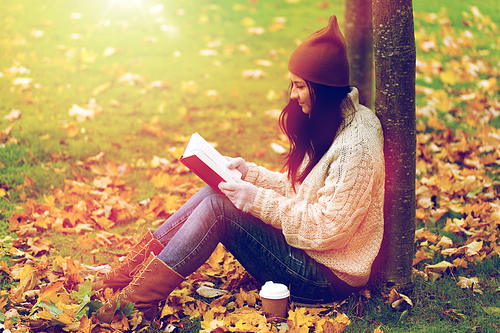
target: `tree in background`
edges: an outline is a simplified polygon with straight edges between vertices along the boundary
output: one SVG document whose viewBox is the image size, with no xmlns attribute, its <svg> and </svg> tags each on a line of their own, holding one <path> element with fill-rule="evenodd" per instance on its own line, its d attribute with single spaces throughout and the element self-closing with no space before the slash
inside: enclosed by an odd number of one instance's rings
<svg viewBox="0 0 500 333">
<path fill-rule="evenodd" d="M 373 45 L 372 22 L 372 0 L 346 0 L 345 23 L 345 32 L 347 47 L 347 54 L 349 59 L 350 69 L 350 84 L 358 88 L 360 95 L 360 102 L 373 110 L 374 99 L 373 94 Z"/>
<path fill-rule="evenodd" d="M 412 286 L 411 270 L 414 253 L 415 216 L 416 203 L 415 192 L 416 144 L 415 93 L 415 77 L 416 55 L 412 0 L 372 0 L 373 18 L 373 32 L 376 88 L 375 93 L 375 111 L 382 124 L 385 142 L 384 146 L 386 173 L 384 214 L 385 222 L 385 229 L 381 252 L 375 267 L 375 279 L 386 288 L 393 286 L 400 290 Z"/>
</svg>

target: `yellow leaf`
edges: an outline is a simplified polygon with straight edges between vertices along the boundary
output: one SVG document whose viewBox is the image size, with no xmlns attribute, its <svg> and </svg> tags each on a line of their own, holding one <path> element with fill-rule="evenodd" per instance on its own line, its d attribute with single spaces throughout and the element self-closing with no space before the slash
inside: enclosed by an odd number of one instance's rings
<svg viewBox="0 0 500 333">
<path fill-rule="evenodd" d="M 328 316 L 322 317 L 317 323 L 315 332 L 334 333 L 339 333 L 344 331 L 346 327 L 350 324 L 350 319 L 345 314 L 341 313 L 337 313 L 336 318 L 331 318 Z"/>
<path fill-rule="evenodd" d="M 450 263 L 446 261 L 441 261 L 440 263 L 433 265 L 429 265 L 425 267 L 425 272 L 427 273 L 432 272 L 437 273 L 441 273 L 452 267 L 454 267 L 453 264 Z"/>
<path fill-rule="evenodd" d="M 78 310 L 80 304 L 72 303 L 71 304 L 61 301 L 57 303 L 58 308 L 62 310 L 63 312 L 64 313 L 58 316 L 58 320 L 63 322 L 67 324 L 73 322 L 73 318 Z"/>
<path fill-rule="evenodd" d="M 448 70 L 440 73 L 440 78 L 442 82 L 446 84 L 455 85 L 457 82 L 457 75 L 453 72 L 449 70 Z"/>
<path fill-rule="evenodd" d="M 250 27 L 256 24 L 255 20 L 250 17 L 244 17 L 240 22 L 241 25 L 245 27 Z"/>
<path fill-rule="evenodd" d="M 294 331 L 297 333 L 309 333 L 309 331 L 310 331 L 308 326 L 302 326 L 300 327 L 296 330 Z"/>
<path fill-rule="evenodd" d="M 218 328 L 223 328 L 224 326 L 224 322 L 221 320 L 213 320 L 208 323 L 207 324 L 204 320 L 202 323 L 202 328 L 206 328 L 202 331 L 199 332 L 205 332 L 210 333 L 214 331 Z"/>
<path fill-rule="evenodd" d="M 45 307 L 42 307 L 42 311 L 39 311 L 36 316 L 42 319 L 51 320 L 53 317 L 49 310 Z"/>
<path fill-rule="evenodd" d="M 43 319 L 49 320 L 53 320 L 54 319 L 66 325 L 70 324 L 70 323 L 74 322 L 73 318 L 69 316 L 64 312 L 56 316 L 52 315 L 52 314 L 48 308 L 44 307 L 42 311 L 37 313 L 37 316 Z M 62 304 L 60 303 L 56 305 L 60 310 Z M 78 309 L 78 304 L 77 307 Z M 76 314 L 76 309 L 75 312 Z"/>
<path fill-rule="evenodd" d="M 478 86 L 483 92 L 491 90 L 491 91 L 496 90 L 498 90 L 497 81 L 497 79 L 493 77 L 487 80 L 483 80 L 479 81 Z"/>
<path fill-rule="evenodd" d="M 189 80 L 191 81 L 183 81 L 181 84 L 181 90 L 186 93 L 194 95 L 198 93 L 198 83 L 193 80 Z"/>
<path fill-rule="evenodd" d="M 477 240 L 465 246 L 466 248 L 466 256 L 472 256 L 478 254 L 479 252 L 483 247 L 483 241 L 477 241 Z"/>
<path fill-rule="evenodd" d="M 55 205 L 55 197 L 54 197 L 51 195 L 48 196 L 44 195 L 43 195 L 45 203 L 49 206 L 54 207 Z"/>
<path fill-rule="evenodd" d="M 95 220 L 96 224 L 100 227 L 105 230 L 107 230 L 112 227 L 115 223 L 112 221 L 104 217 L 96 217 Z"/>
<path fill-rule="evenodd" d="M 41 229 L 49 229 L 51 225 L 52 220 L 51 218 L 47 216 L 42 215 L 37 217 L 35 223 L 34 221 L 34 226 Z"/>
<path fill-rule="evenodd" d="M 449 111 L 452 106 L 452 102 L 450 100 L 448 96 L 448 93 L 444 90 L 440 89 L 435 91 L 432 96 L 433 96 L 433 100 L 435 103 L 435 107 L 438 111 L 447 112 Z M 453 72 L 448 72 L 451 74 L 441 74 L 445 76 L 445 80 L 451 80 L 448 76 L 450 75 L 454 75 Z M 451 83 L 449 84 L 453 84 L 455 83 Z"/>
<path fill-rule="evenodd" d="M 459 282 L 458 280 L 457 285 L 464 289 L 466 288 L 471 289 L 475 292 L 482 294 L 483 293 L 480 289 L 479 281 L 477 277 L 468 278 L 466 277 L 459 277 Z"/>
<path fill-rule="evenodd" d="M 165 212 L 166 212 L 169 214 L 173 214 L 179 207 L 179 197 L 174 195 L 168 195 L 166 198 L 166 199 L 163 206 Z"/>
<path fill-rule="evenodd" d="M 437 246 L 439 246 L 444 249 L 451 247 L 453 245 L 453 241 L 449 238 L 445 236 L 444 235 L 438 243 Z"/>
<path fill-rule="evenodd" d="M 166 188 L 172 183 L 171 178 L 171 177 L 168 173 L 164 172 L 160 172 L 160 173 L 156 175 L 151 178 L 151 182 L 152 182 L 155 188 Z"/>
<path fill-rule="evenodd" d="M 33 276 L 35 271 L 32 265 L 25 265 L 22 272 L 20 273 L 19 277 L 21 281 L 21 282 L 26 280 L 28 279 L 32 279 Z"/>
<path fill-rule="evenodd" d="M 289 310 L 288 314 L 289 320 L 293 321 L 293 326 L 299 328 L 305 325 L 306 327 L 310 325 L 314 324 L 316 318 L 312 316 L 308 315 L 307 308 L 303 307 L 299 307 L 294 310 Z"/>
<path fill-rule="evenodd" d="M 94 89 L 92 93 L 94 94 L 92 95 L 97 95 L 102 92 L 106 91 L 111 85 L 111 82 L 107 82 L 95 88 Z M 112 104 L 116 102 L 115 100 L 111 100 L 114 101 L 109 103 L 113 103 Z M 119 105 L 119 102 L 118 103 Z"/>
<path fill-rule="evenodd" d="M 64 283 L 61 281 L 56 282 L 46 286 L 41 289 L 39 298 L 39 302 L 43 302 L 46 304 L 50 304 L 50 302 L 57 304 L 60 302 L 66 303 L 70 303 L 71 299 L 64 287 Z"/>
<path fill-rule="evenodd" d="M 174 308 L 169 306 L 170 305 L 165 305 L 162 310 L 160 318 L 174 314 L 177 312 L 177 309 Z"/>
</svg>

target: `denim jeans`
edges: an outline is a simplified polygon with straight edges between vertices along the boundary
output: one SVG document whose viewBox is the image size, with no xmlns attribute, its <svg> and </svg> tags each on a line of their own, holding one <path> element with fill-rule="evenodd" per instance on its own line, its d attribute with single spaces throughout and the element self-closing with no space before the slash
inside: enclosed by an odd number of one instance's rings
<svg viewBox="0 0 500 333">
<path fill-rule="evenodd" d="M 157 257 L 182 276 L 188 276 L 199 268 L 210 256 L 218 244 L 222 243 L 252 277 L 262 284 L 268 281 L 285 284 L 289 287 L 292 300 L 304 303 L 325 303 L 344 298 L 356 289 L 336 277 L 328 268 L 309 257 L 304 250 L 290 246 L 280 230 L 266 224 L 257 218 L 236 208 L 227 197 L 216 192 L 207 185 L 197 193 L 154 232 L 154 237 L 166 246 Z"/>
</svg>

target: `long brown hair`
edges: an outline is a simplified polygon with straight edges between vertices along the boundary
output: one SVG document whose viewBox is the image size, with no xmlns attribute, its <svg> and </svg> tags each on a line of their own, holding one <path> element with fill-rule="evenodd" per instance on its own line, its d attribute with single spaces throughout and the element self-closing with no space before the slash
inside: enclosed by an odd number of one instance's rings
<svg viewBox="0 0 500 333">
<path fill-rule="evenodd" d="M 303 113 L 301 107 L 296 100 L 290 99 L 287 105 L 280 115 L 279 122 L 280 127 L 284 134 L 288 137 L 290 144 L 289 150 L 284 167 L 288 170 L 288 176 L 292 183 L 294 190 L 296 183 L 301 183 L 321 158 L 328 150 L 332 144 L 343 119 L 341 109 L 341 105 L 344 98 L 348 106 L 354 107 L 351 100 L 345 98 L 350 91 L 350 87 L 335 87 L 318 84 L 312 82 L 306 81 L 308 86 L 312 105 L 310 114 Z M 299 170 L 307 153 L 309 161 L 304 170 L 299 175 Z M 288 89 L 291 90 L 292 86 Z"/>
</svg>

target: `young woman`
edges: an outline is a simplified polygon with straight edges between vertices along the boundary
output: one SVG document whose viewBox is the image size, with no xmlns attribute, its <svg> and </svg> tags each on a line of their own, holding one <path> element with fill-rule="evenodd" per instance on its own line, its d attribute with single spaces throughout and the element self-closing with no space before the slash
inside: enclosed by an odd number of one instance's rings
<svg viewBox="0 0 500 333">
<path fill-rule="evenodd" d="M 258 282 L 275 281 L 289 286 L 292 299 L 304 303 L 329 302 L 346 297 L 366 284 L 369 278 L 372 264 L 379 251 L 383 232 L 384 164 L 382 131 L 379 121 L 372 111 L 359 104 L 357 89 L 349 87 L 349 67 L 346 55 L 344 38 L 338 26 L 336 17 L 332 16 L 327 27 L 313 33 L 291 54 L 289 65 L 291 82 L 289 103 L 280 116 L 280 126 L 290 140 L 290 150 L 286 160 L 286 173 L 273 172 L 238 158 L 230 159 L 230 166 L 242 172 L 242 180 L 236 184 L 221 183 L 219 187 L 223 194 L 219 194 L 208 186 L 202 189 L 155 231 L 149 231 L 127 256 L 123 263 L 104 278 L 94 283 L 92 288 L 110 287 L 121 290 L 98 311 L 97 318 L 101 321 L 111 321 L 119 299 L 121 306 L 132 301 L 150 319 L 155 315 L 159 301 L 164 299 L 188 276 L 205 262 L 218 244 L 222 243 Z"/>
</svg>

